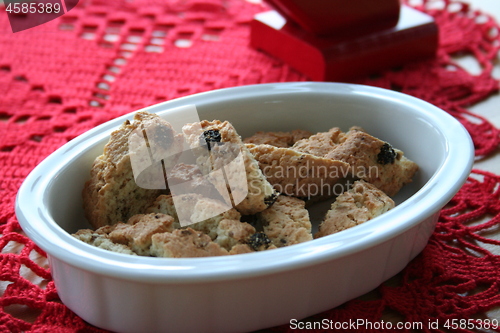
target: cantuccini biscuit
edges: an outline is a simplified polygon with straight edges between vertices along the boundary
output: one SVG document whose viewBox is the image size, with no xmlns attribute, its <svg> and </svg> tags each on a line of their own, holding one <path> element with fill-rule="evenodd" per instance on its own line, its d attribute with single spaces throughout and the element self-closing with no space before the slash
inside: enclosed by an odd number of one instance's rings
<svg viewBox="0 0 500 333">
<path fill-rule="evenodd" d="M 151 255 L 158 257 L 180 258 L 193 257 L 202 257 L 228 255 L 228 251 L 222 248 L 217 244 L 212 241 L 210 237 L 202 232 L 189 228 L 184 229 L 177 229 L 170 233 L 162 233 L 153 235 L 152 238 Z"/>
<path fill-rule="evenodd" d="M 204 174 L 209 174 L 215 177 L 220 176 L 214 182 L 225 185 L 233 200 L 236 208 L 242 214 L 249 215 L 257 213 L 273 204 L 277 194 L 260 169 L 258 163 L 245 146 L 233 126 L 227 121 L 223 122 L 216 120 L 185 125 L 182 130 L 191 148 L 200 152 L 197 162 Z M 219 188 L 221 193 L 225 189 Z M 240 165 L 245 167 L 241 170 Z M 213 171 L 222 171 L 219 173 Z"/>
<path fill-rule="evenodd" d="M 277 199 L 273 206 L 258 214 L 258 216 L 262 223 L 264 231 L 271 241 L 277 247 L 281 247 L 305 242 L 313 239 L 311 232 L 311 224 L 308 211 L 305 207 L 305 202 L 298 198 L 280 195 Z"/>
<path fill-rule="evenodd" d="M 280 148 L 265 144 L 257 145 L 247 144 L 248 149 L 259 163 L 260 168 L 268 180 L 278 192 L 293 196 L 304 198 L 309 198 L 317 196 L 325 197 L 329 197 L 335 194 L 335 184 L 340 180 L 350 175 L 350 166 L 345 162 L 313 155 L 308 153 L 301 152 L 288 148 Z"/>
<path fill-rule="evenodd" d="M 363 223 L 380 215 L 393 208 L 395 205 L 394 201 L 382 191 L 373 185 L 364 181 L 360 180 L 354 183 L 351 189 L 338 196 L 327 213 L 324 220 L 319 227 L 319 231 L 313 236 L 316 238 L 336 233 Z"/>
<path fill-rule="evenodd" d="M 103 154 L 96 158 L 91 170 L 90 178 L 85 184 L 83 191 L 83 199 L 85 214 L 89 222 L 96 228 L 127 220 L 132 216 L 143 212 L 145 207 L 149 205 L 160 193 L 161 189 L 148 189 L 140 187 L 135 181 L 131 161 L 131 154 L 140 152 L 129 150 L 129 140 L 135 140 L 137 147 L 144 147 L 148 145 L 144 138 L 139 136 L 129 137 L 139 132 L 147 131 L 149 140 L 155 140 L 159 143 L 154 146 L 156 155 L 166 156 L 174 155 L 182 149 L 182 134 L 176 134 L 169 123 L 163 120 L 159 116 L 145 112 L 139 112 L 135 114 L 133 122 L 126 121 L 120 128 L 112 133 L 109 141 L 104 148 Z"/>
<path fill-rule="evenodd" d="M 290 132 L 256 132 L 253 136 L 245 138 L 243 141 L 244 143 L 255 144 L 266 144 L 278 147 L 290 147 L 298 141 L 309 137 L 313 134 L 309 131 L 301 130 L 294 130 Z"/>
<path fill-rule="evenodd" d="M 215 242 L 229 251 L 233 246 L 246 240 L 251 235 L 255 233 L 255 228 L 248 223 L 240 221 L 241 215 L 237 210 L 221 202 L 214 199 L 204 197 L 198 194 L 185 194 L 177 197 L 177 205 L 174 205 L 174 198 L 170 195 L 160 195 L 155 201 L 146 211 L 150 213 L 160 213 L 172 215 L 178 224 L 179 220 L 179 213 L 189 216 L 192 221 L 201 221 L 188 226 L 195 230 L 200 231 L 207 235 Z M 221 212 L 215 215 L 214 212 Z"/>
<path fill-rule="evenodd" d="M 402 186 L 410 182 L 413 176 L 418 169 L 418 165 L 404 156 L 402 151 L 394 148 L 388 143 L 374 137 L 365 132 L 360 127 L 353 127 L 346 133 L 341 133 L 335 128 L 325 133 L 319 133 L 310 137 L 310 138 L 298 141 L 293 147 L 293 149 L 344 162 L 349 163 L 352 176 L 365 180 L 373 184 L 390 196 L 394 195 L 400 190 Z"/>
</svg>

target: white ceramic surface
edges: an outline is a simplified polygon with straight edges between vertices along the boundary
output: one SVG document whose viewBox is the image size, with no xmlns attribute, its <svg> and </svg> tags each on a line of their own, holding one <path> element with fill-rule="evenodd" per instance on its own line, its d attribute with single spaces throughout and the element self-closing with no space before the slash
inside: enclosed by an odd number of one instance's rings
<svg viewBox="0 0 500 333">
<path fill-rule="evenodd" d="M 438 108 L 410 96 L 377 88 L 347 84 L 302 82 L 258 85 L 226 89 L 189 96 L 147 108 L 150 112 L 168 113 L 168 109 L 194 103 L 202 119 L 230 120 L 243 137 L 258 131 L 305 129 L 315 132 L 338 126 L 345 130 L 354 125 L 362 126 L 370 133 L 391 143 L 421 166 L 413 183 L 405 187 L 395 198 L 398 206 L 384 215 L 343 232 L 305 243 L 271 251 L 224 257 L 179 259 L 135 257 L 94 248 L 71 237 L 69 233 L 88 226 L 83 216 L 81 192 L 94 158 L 99 155 L 111 132 L 133 114 L 126 115 L 97 127 L 66 144 L 43 161 L 27 178 L 19 191 L 16 204 L 16 213 L 22 227 L 29 237 L 48 254 L 51 271 L 61 299 L 67 306 L 89 323 L 110 330 L 124 332 L 227 332 L 249 331 L 287 323 L 332 308 L 369 291 L 398 272 L 423 249 L 434 228 L 439 211 L 459 189 L 470 172 L 473 160 L 473 147 L 468 133 L 456 120 Z"/>
</svg>

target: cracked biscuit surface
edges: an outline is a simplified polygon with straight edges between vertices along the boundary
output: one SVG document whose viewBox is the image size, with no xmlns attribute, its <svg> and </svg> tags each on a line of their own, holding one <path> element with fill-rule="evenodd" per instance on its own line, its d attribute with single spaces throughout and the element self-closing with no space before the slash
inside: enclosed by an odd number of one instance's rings
<svg viewBox="0 0 500 333">
<path fill-rule="evenodd" d="M 394 196 L 403 186 L 411 181 L 413 176 L 418 169 L 418 165 L 404 156 L 403 152 L 394 148 L 388 143 L 374 137 L 370 135 L 359 127 L 352 127 L 347 133 L 343 133 L 337 128 L 333 128 L 329 132 L 319 133 L 310 137 L 310 138 L 298 141 L 293 147 L 293 149 L 319 156 L 336 160 L 342 161 L 349 164 L 352 176 L 364 180 L 373 184 L 390 196 Z"/>
<path fill-rule="evenodd" d="M 151 206 L 147 208 L 147 212 L 168 214 L 172 216 L 179 227 L 179 213 L 189 217 L 190 221 L 201 221 L 189 225 L 190 228 L 202 232 L 207 235 L 215 242 L 227 250 L 229 250 L 238 243 L 244 242 L 246 238 L 255 233 L 255 228 L 248 223 L 240 221 L 241 215 L 237 210 L 215 199 L 204 197 L 198 194 L 186 194 L 178 197 L 176 206 L 174 203 L 174 198 L 170 195 L 160 195 Z M 220 212 L 215 215 L 214 212 Z"/>
<path fill-rule="evenodd" d="M 327 213 L 324 220 L 319 226 L 319 230 L 313 237 L 317 238 L 336 233 L 363 223 L 380 215 L 393 208 L 395 205 L 394 201 L 382 191 L 373 185 L 364 181 L 355 181 L 351 189 L 338 196 Z"/>
<path fill-rule="evenodd" d="M 182 135 L 175 133 L 169 123 L 163 120 L 157 115 L 146 112 L 139 112 L 135 114 L 133 122 L 127 121 L 111 134 L 109 141 L 105 146 L 103 154 L 96 158 L 90 173 L 90 178 L 85 184 L 83 191 L 83 201 L 86 218 L 94 228 L 115 224 L 120 221 L 125 221 L 132 216 L 143 212 L 144 208 L 161 193 L 161 189 L 149 189 L 138 186 L 135 180 L 131 160 L 131 154 L 141 155 L 140 150 L 149 145 L 144 138 L 136 135 L 144 130 L 148 133 L 148 139 L 162 142 L 154 147 L 153 153 L 159 156 L 165 156 L 174 155 L 182 149 Z M 136 147 L 139 151 L 130 151 L 129 146 L 129 139 L 137 143 Z M 164 183 L 163 177 L 159 180 Z M 148 178 L 143 180 L 147 182 Z"/>
<path fill-rule="evenodd" d="M 177 229 L 170 233 L 166 233 L 156 234 L 152 236 L 151 255 L 158 257 L 178 258 L 197 257 L 219 256 L 224 255 L 229 255 L 228 251 L 222 248 L 217 244 L 212 241 L 210 237 L 202 232 L 194 230 L 190 228 L 184 229 Z"/>
<path fill-rule="evenodd" d="M 277 247 L 281 247 L 305 242 L 313 239 L 311 232 L 312 227 L 307 209 L 305 207 L 305 202 L 298 198 L 280 195 L 272 206 L 257 215 L 262 222 L 264 231 L 271 241 Z"/>
<path fill-rule="evenodd" d="M 301 130 L 293 130 L 289 132 L 256 132 L 253 136 L 245 138 L 243 141 L 244 143 L 260 145 L 258 144 L 266 144 L 271 145 L 277 147 L 290 147 L 298 141 L 309 137 L 313 134 L 309 131 Z"/>
<path fill-rule="evenodd" d="M 277 194 L 260 169 L 258 163 L 243 143 L 233 126 L 227 122 L 215 121 L 202 121 L 198 123 L 188 124 L 183 127 L 183 132 L 192 149 L 197 149 L 200 153 L 198 163 L 204 175 L 210 174 L 213 183 L 222 184 L 224 188 L 219 187 L 219 193 L 224 196 L 224 189 L 229 192 L 237 210 L 242 214 L 247 215 L 258 213 L 271 205 Z M 204 147 L 209 149 L 199 150 Z"/>
<path fill-rule="evenodd" d="M 287 148 L 282 148 L 264 144 L 259 145 L 247 144 L 247 147 L 254 156 L 267 179 L 274 187 L 278 192 L 293 196 L 305 198 L 310 198 L 316 196 L 328 197 L 335 193 L 335 185 L 339 180 L 344 178 L 349 175 L 350 166 L 345 162 L 328 158 L 321 157 Z"/>
</svg>

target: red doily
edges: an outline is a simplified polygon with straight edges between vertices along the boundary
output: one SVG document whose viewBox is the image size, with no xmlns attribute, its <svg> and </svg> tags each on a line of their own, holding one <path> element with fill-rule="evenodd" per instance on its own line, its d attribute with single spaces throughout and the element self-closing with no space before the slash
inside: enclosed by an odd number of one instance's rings
<svg viewBox="0 0 500 333">
<path fill-rule="evenodd" d="M 224 87 L 269 82 L 302 81 L 308 79 L 279 61 L 248 47 L 249 22 L 254 14 L 266 10 L 265 6 L 240 0 L 132 1 L 84 1 L 63 17 L 31 30 L 12 34 L 5 11 L 0 10 L 0 110 L 0 250 L 0 330 L 7 332 L 49 332 L 100 331 L 85 323 L 60 302 L 49 271 L 45 266 L 44 253 L 22 234 L 14 213 L 15 195 L 24 178 L 44 158 L 64 143 L 98 124 L 142 107 L 181 96 Z M 375 300 L 358 299 L 316 316 L 310 320 L 332 319 L 337 322 L 346 322 L 355 318 L 377 322 L 388 312 L 396 313 L 402 321 L 427 323 L 433 320 L 480 318 L 482 313 L 500 304 L 500 259 L 477 244 L 500 245 L 498 241 L 488 238 L 488 233 L 500 225 L 499 176 L 476 170 L 466 184 L 442 212 L 437 228 L 424 251 L 405 268 L 398 281 L 382 285 L 377 290 L 380 297 Z M 442 9 L 433 9 L 435 1 L 426 1 L 418 8 L 434 16 L 441 29 L 438 58 L 384 73 L 376 78 L 367 78 L 357 82 L 401 91 L 426 100 L 449 112 L 463 123 L 472 135 L 478 157 L 489 155 L 499 146 L 499 130 L 483 118 L 468 111 L 467 107 L 498 91 L 498 83 L 492 76 L 492 67 L 500 45 L 499 26 L 490 18 L 479 12 L 472 12 L 464 3 L 446 2 Z M 481 74 L 472 75 L 453 62 L 451 55 L 471 54 L 481 66 Z M 284 325 L 275 330 L 288 331 Z"/>
</svg>

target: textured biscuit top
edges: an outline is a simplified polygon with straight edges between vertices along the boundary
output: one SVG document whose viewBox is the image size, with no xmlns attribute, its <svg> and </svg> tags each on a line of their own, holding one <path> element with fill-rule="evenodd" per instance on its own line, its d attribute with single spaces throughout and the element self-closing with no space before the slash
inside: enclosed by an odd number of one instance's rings
<svg viewBox="0 0 500 333">
<path fill-rule="evenodd" d="M 290 148 L 282 148 L 264 144 L 259 145 L 247 144 L 247 147 L 259 163 L 260 168 L 268 180 L 278 192 L 293 196 L 304 198 L 310 198 L 316 196 L 329 197 L 336 193 L 334 185 L 341 179 L 345 178 L 350 175 L 350 166 L 345 162 L 328 158 L 313 155 L 308 153 L 300 152 Z"/>
<path fill-rule="evenodd" d="M 323 157 L 341 161 L 348 163 L 351 167 L 351 173 L 354 177 L 365 180 L 373 184 L 390 196 L 394 195 L 400 190 L 402 186 L 410 182 L 413 176 L 418 169 L 418 165 L 404 156 L 402 151 L 393 148 L 390 144 L 372 136 L 359 127 L 352 127 L 347 133 L 343 133 L 337 128 L 332 128 L 330 131 L 314 135 L 307 139 L 299 141 L 291 148 L 304 152 Z"/>
<path fill-rule="evenodd" d="M 100 228 L 96 230 L 86 229 L 81 229 L 76 232 L 72 236 L 81 241 L 93 246 L 106 250 L 119 253 L 131 255 L 138 255 L 131 250 L 129 246 L 115 243 L 109 239 L 109 233 L 113 230 L 115 226 L 106 226 Z M 102 228 L 107 228 L 105 230 Z"/>
<path fill-rule="evenodd" d="M 252 136 L 244 139 L 242 142 L 252 144 L 266 144 L 271 145 L 277 147 L 290 147 L 298 141 L 309 137 L 313 134 L 309 131 L 301 130 L 294 130 L 290 132 L 257 132 Z"/>
<path fill-rule="evenodd" d="M 395 207 L 395 202 L 382 191 L 373 185 L 361 180 L 354 182 L 352 188 L 339 196 L 331 206 L 331 208 L 327 213 L 324 220 L 319 227 L 319 231 L 313 236 L 317 238 L 328 235 L 347 229 L 365 222 L 374 218 Z"/>
<path fill-rule="evenodd" d="M 274 245 L 280 247 L 301 243 L 313 239 L 311 232 L 311 224 L 308 211 L 305 207 L 305 202 L 297 198 L 280 195 L 272 206 L 264 211 L 258 214 L 258 216 L 263 225 L 264 231 Z"/>
<path fill-rule="evenodd" d="M 109 141 L 104 148 L 103 154 L 96 158 L 90 173 L 90 178 L 85 184 L 83 191 L 83 199 L 86 218 L 96 228 L 126 220 L 136 214 L 142 213 L 145 207 L 162 191 L 158 189 L 148 189 L 138 186 L 135 181 L 131 162 L 130 153 L 138 153 L 129 151 L 129 136 L 137 134 L 137 131 L 147 130 L 149 134 L 148 140 L 155 139 L 160 142 L 168 143 L 155 145 L 154 153 L 158 155 L 164 155 L 174 154 L 182 149 L 182 134 L 176 134 L 168 122 L 162 120 L 159 116 L 145 112 L 139 112 L 135 114 L 133 123 L 127 121 L 111 134 Z M 148 144 L 143 139 L 135 135 L 136 142 L 144 147 Z M 165 185 L 164 179 L 159 180 Z M 139 142 L 140 138 L 143 142 Z"/>
<path fill-rule="evenodd" d="M 378 139 L 372 136 L 358 128 L 353 128 L 347 133 L 338 146 L 327 154 L 326 157 L 346 162 L 351 165 L 352 174 L 356 177 L 367 181 L 380 189 L 390 196 L 394 195 L 406 184 L 411 182 L 413 176 L 418 169 L 418 165 L 404 156 L 402 151 L 395 149 L 388 143 Z"/>
<path fill-rule="evenodd" d="M 213 242 L 209 236 L 199 231 L 188 228 L 186 229 L 177 229 L 170 233 L 155 234 L 152 238 L 151 255 L 159 257 L 179 258 L 194 257 L 202 257 L 228 255 L 228 251 L 222 248 L 217 244 Z"/>
<path fill-rule="evenodd" d="M 214 197 L 218 196 L 216 188 L 203 174 L 198 166 L 192 164 L 178 163 L 173 168 L 168 171 L 168 183 L 170 188 L 176 195 L 192 193 L 197 193 L 207 197 Z"/>
<path fill-rule="evenodd" d="M 202 220 L 199 222 L 188 225 L 194 230 L 200 231 L 209 236 L 215 242 L 228 251 L 237 244 L 243 242 L 251 235 L 255 233 L 255 228 L 248 223 L 240 221 L 241 215 L 237 210 L 221 202 L 214 199 L 204 197 L 198 194 L 186 194 L 178 197 L 177 203 L 181 203 L 174 206 L 174 200 L 171 195 L 160 195 L 147 211 L 151 212 L 168 214 L 173 216 L 177 223 L 179 210 L 183 210 L 183 214 L 189 215 L 191 220 Z"/>
<path fill-rule="evenodd" d="M 109 239 L 115 243 L 126 245 L 133 251 L 139 255 L 143 255 L 150 256 L 151 236 L 157 233 L 170 232 L 174 230 L 173 226 L 174 220 L 171 216 L 163 214 L 148 214 L 144 215 L 141 214 L 131 217 L 126 224 L 122 223 L 117 224 L 113 231 L 109 232 Z"/>
<path fill-rule="evenodd" d="M 227 121 L 223 122 L 216 120 L 185 125 L 182 130 L 192 149 L 201 148 L 204 140 L 208 144 L 209 151 L 201 152 L 198 161 L 203 174 L 208 174 L 217 181 L 212 183 L 226 184 L 226 190 L 220 188 L 221 196 L 225 190 L 230 194 L 237 210 L 244 215 L 249 215 L 257 213 L 269 207 L 274 201 L 276 194 L 272 186 L 266 179 L 259 167 L 258 163 L 245 146 L 233 126 Z"/>
<path fill-rule="evenodd" d="M 313 135 L 305 139 L 299 140 L 293 145 L 293 149 L 299 151 L 308 153 L 313 155 L 322 157 L 327 155 L 330 151 L 340 143 L 340 140 L 346 135 L 338 127 L 334 127 L 327 132 L 320 132 Z"/>
</svg>

